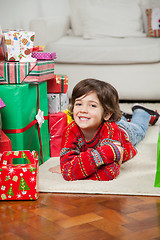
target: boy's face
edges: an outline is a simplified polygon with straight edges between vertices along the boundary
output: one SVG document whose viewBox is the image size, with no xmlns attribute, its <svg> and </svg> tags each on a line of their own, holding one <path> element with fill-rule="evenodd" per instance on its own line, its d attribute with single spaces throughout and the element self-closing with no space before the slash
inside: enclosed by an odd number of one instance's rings
<svg viewBox="0 0 160 240">
<path fill-rule="evenodd" d="M 84 135 L 84 136 L 88 141 L 92 139 L 96 133 L 101 123 L 102 123 L 104 111 L 102 106 L 95 92 L 90 92 L 86 95 L 76 99 L 75 102 L 73 110 L 73 116 L 76 123 L 81 129 Z"/>
</svg>

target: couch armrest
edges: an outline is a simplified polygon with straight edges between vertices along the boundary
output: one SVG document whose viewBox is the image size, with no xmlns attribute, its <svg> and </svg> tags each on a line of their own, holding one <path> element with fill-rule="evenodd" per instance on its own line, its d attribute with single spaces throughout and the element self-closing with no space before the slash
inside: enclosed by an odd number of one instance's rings
<svg viewBox="0 0 160 240">
<path fill-rule="evenodd" d="M 66 35 L 69 28 L 69 16 L 53 16 L 55 17 L 45 18 L 40 18 L 34 19 L 30 21 L 30 30 L 34 32 L 35 32 L 35 45 L 43 45 L 47 46 L 48 42 L 49 43 L 57 40 L 63 36 Z"/>
</svg>

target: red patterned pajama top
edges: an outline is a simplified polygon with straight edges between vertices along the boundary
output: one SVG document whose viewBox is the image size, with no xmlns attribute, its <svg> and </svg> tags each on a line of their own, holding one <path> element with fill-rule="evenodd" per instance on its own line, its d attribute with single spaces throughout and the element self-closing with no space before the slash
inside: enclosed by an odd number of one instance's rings
<svg viewBox="0 0 160 240">
<path fill-rule="evenodd" d="M 136 149 L 134 148 L 125 132 L 117 126 L 117 124 L 113 122 L 106 122 L 101 124 L 94 138 L 90 141 L 85 141 L 85 139 L 82 132 L 75 122 L 74 120 L 65 130 L 63 134 L 62 141 L 62 146 L 60 156 L 60 160 L 61 172 L 65 180 L 70 181 L 78 180 L 83 179 L 89 179 L 94 180 L 107 181 L 111 180 L 115 178 L 119 175 L 120 171 L 121 162 L 124 162 L 132 158 L 136 155 Z M 123 154 L 117 146 L 119 143 L 123 148 Z"/>
</svg>

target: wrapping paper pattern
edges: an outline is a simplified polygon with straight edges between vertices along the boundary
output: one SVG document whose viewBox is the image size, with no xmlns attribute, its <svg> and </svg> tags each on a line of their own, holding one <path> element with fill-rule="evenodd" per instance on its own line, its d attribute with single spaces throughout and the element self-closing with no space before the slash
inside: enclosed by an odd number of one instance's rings
<svg viewBox="0 0 160 240">
<path fill-rule="evenodd" d="M 50 93 L 66 93 L 68 88 L 68 77 L 67 75 L 57 74 L 55 75 L 54 76 L 54 77 L 47 82 L 47 92 Z"/>
<path fill-rule="evenodd" d="M 26 82 L 30 83 L 35 82 L 40 82 L 48 80 L 54 77 L 54 60 L 49 60 L 51 61 L 38 61 L 35 63 L 31 63 L 7 62 L 0 62 L 0 84 L 18 84 Z"/>
<path fill-rule="evenodd" d="M 8 31 L 3 31 L 2 45 L 6 61 L 11 61 L 30 62 L 34 62 L 35 60 L 35 59 L 31 57 L 34 40 L 35 33 L 34 32 L 19 30 L 6 30 Z"/>
<path fill-rule="evenodd" d="M 32 52 L 32 57 L 37 59 L 38 60 L 49 60 L 56 59 L 56 53 L 52 52 L 53 53 L 47 52 L 38 52 L 34 51 L 36 52 Z"/>
<path fill-rule="evenodd" d="M 49 123 L 50 141 L 50 153 L 51 157 L 56 157 L 60 156 L 61 143 L 62 139 L 62 135 L 64 131 L 64 130 L 67 126 L 67 115 L 65 113 L 61 112 L 54 114 L 49 114 Z"/>
<path fill-rule="evenodd" d="M 37 153 L 38 152 L 34 151 L 32 153 L 29 151 L 7 151 L 3 153 L 0 163 L 0 173 L 1 171 L 0 180 L 0 200 L 36 200 L 39 196 L 39 182 L 38 175 L 39 167 L 38 162 L 39 162 Z M 29 163 L 25 164 L 21 164 L 15 165 L 13 163 L 13 159 L 18 157 L 19 161 L 21 158 L 25 159 Z"/>
<path fill-rule="evenodd" d="M 49 136 L 48 119 L 48 112 L 47 89 L 47 82 L 36 84 L 29 84 L 25 83 L 21 84 L 0 85 L 0 95 L 4 101 L 7 106 L 1 110 L 2 116 L 2 129 L 7 135 L 11 141 L 13 151 L 26 150 L 26 149 L 31 151 L 36 150 L 38 154 L 39 158 L 39 165 L 46 161 L 50 158 Z M 39 108 L 44 115 L 44 120 L 40 128 L 40 126 L 36 118 Z"/>
</svg>

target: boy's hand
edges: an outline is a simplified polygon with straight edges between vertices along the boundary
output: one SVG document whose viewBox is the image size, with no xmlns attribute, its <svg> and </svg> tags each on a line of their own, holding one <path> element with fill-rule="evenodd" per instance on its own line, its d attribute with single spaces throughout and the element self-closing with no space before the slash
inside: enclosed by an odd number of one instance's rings
<svg viewBox="0 0 160 240">
<path fill-rule="evenodd" d="M 60 165 L 57 165 L 57 166 L 50 168 L 49 171 L 53 173 L 59 173 L 60 175 L 61 172 Z"/>
</svg>

